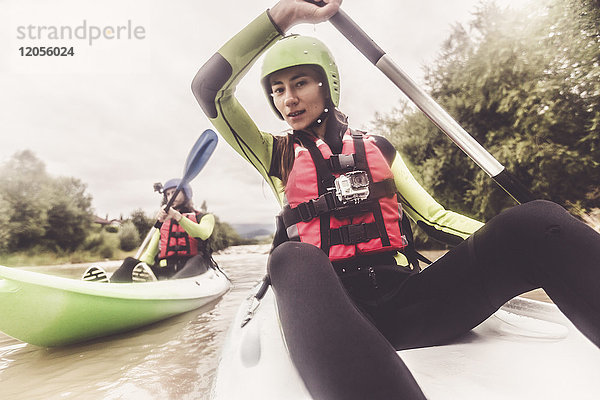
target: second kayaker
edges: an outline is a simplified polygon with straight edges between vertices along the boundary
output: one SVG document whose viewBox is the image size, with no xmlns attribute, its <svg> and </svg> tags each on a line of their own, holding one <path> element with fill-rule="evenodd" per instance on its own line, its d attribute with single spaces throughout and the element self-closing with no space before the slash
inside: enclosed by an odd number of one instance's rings
<svg viewBox="0 0 600 400">
<path fill-rule="evenodd" d="M 153 281 L 160 279 L 176 279 L 202 274 L 209 267 L 214 265 L 208 241 L 214 229 L 215 219 L 213 215 L 195 210 L 192 200 L 193 194 L 191 187 L 185 183 L 167 213 L 163 208 L 158 213 L 157 218 L 162 224 L 161 228 L 155 232 L 145 251 L 141 256 L 139 260 L 132 257 L 126 258 L 123 263 L 110 278 L 110 282 Z M 177 179 L 170 179 L 163 185 L 163 206 L 169 202 L 181 180 Z"/>
</svg>

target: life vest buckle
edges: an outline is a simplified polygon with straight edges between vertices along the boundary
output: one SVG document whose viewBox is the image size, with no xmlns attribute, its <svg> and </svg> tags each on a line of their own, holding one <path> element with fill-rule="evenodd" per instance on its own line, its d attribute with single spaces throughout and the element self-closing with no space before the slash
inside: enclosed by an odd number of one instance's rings
<svg viewBox="0 0 600 400">
<path fill-rule="evenodd" d="M 366 242 L 376 238 L 380 238 L 381 236 L 377 223 L 373 222 L 374 223 L 365 223 L 346 225 L 336 228 L 330 230 L 330 245 L 332 246 L 341 244 L 346 245 L 353 245 Z"/>
<path fill-rule="evenodd" d="M 302 222 L 307 222 L 314 218 L 313 213 L 312 213 L 310 208 L 314 208 L 312 201 L 307 202 L 298 204 L 296 208 L 299 217 Z"/>
<path fill-rule="evenodd" d="M 332 154 L 329 159 L 329 165 L 332 171 L 348 171 L 354 169 L 356 164 L 355 159 L 355 154 Z"/>
<path fill-rule="evenodd" d="M 343 240 L 344 244 L 345 243 L 353 244 L 360 243 L 367 241 L 367 232 L 365 222 L 360 224 L 355 224 L 351 225 L 343 226 L 341 231 Z"/>
<path fill-rule="evenodd" d="M 334 182 L 335 186 L 336 196 L 342 204 L 352 203 L 357 204 L 365 200 L 369 197 L 369 179 L 366 171 L 356 170 L 358 171 L 351 171 L 336 178 Z"/>
<path fill-rule="evenodd" d="M 366 225 L 367 224 L 363 223 L 359 225 L 350 225 L 348 231 L 348 235 L 350 242 L 355 243 L 359 243 L 366 242 L 367 240 L 367 234 Z"/>
<path fill-rule="evenodd" d="M 174 246 L 169 246 L 167 247 L 168 251 L 172 251 L 177 252 L 185 250 L 189 247 L 185 245 L 172 245 Z"/>
<path fill-rule="evenodd" d="M 330 200 L 328 199 L 332 198 L 332 197 L 331 193 L 327 193 L 314 200 L 312 200 L 315 212 L 315 216 L 317 216 L 325 213 L 330 211 L 334 206 L 332 202 L 330 205 Z"/>
</svg>

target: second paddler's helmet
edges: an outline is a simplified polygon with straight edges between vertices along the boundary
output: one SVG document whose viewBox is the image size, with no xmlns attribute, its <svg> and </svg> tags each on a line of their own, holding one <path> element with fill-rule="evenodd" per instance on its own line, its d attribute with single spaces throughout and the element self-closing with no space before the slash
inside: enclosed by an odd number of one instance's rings
<svg viewBox="0 0 600 400">
<path fill-rule="evenodd" d="M 276 114 L 280 119 L 284 118 L 276 108 L 271 93 L 271 87 L 268 80 L 269 75 L 275 72 L 289 67 L 301 65 L 313 65 L 319 67 L 322 71 L 323 77 L 327 80 L 326 84 L 329 91 L 329 97 L 334 107 L 338 107 L 340 95 L 340 85 L 338 68 L 332 55 L 328 48 L 318 39 L 311 37 L 293 34 L 285 37 L 279 40 L 266 54 L 262 65 L 261 78 L 261 82 L 265 90 L 269 103 Z"/>
<path fill-rule="evenodd" d="M 164 184 L 164 185 L 162 189 L 164 194 L 169 189 L 178 187 L 182 180 L 178 178 L 174 178 L 169 180 Z M 182 190 L 184 193 L 187 199 L 192 199 L 193 193 L 191 186 L 187 183 L 182 184 Z"/>
</svg>

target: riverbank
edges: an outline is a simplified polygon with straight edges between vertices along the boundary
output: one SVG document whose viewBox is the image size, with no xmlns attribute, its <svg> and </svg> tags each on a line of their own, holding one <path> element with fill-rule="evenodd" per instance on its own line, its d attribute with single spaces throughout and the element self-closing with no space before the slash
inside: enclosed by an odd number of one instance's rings
<svg viewBox="0 0 600 400">
<path fill-rule="evenodd" d="M 86 251 L 78 251 L 70 253 L 57 253 L 46 250 L 38 251 L 39 250 L 24 251 L 8 254 L 0 254 L 0 265 L 10 267 L 54 266 L 57 265 L 63 265 L 87 263 L 94 263 L 108 261 L 115 261 L 122 260 L 127 257 L 135 255 L 135 251 L 126 252 L 119 249 L 113 249 L 113 255 L 109 258 L 99 258 L 98 252 Z"/>
</svg>

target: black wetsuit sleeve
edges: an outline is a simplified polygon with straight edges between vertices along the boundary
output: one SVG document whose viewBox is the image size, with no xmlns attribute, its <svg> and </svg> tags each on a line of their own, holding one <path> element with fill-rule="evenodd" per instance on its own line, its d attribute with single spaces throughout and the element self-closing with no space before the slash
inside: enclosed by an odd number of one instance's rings
<svg viewBox="0 0 600 400">
<path fill-rule="evenodd" d="M 221 47 L 200 69 L 192 81 L 192 90 L 199 104 L 213 125 L 229 145 L 253 166 L 263 177 L 272 189 L 279 202 L 283 204 L 283 188 L 281 181 L 269 174 L 272 154 L 273 137 L 270 133 L 260 130 L 235 96 L 236 86 L 265 51 L 279 39 L 281 35 L 271 21 L 266 11 L 258 17 Z M 259 91 L 257 98 L 261 97 Z"/>
<path fill-rule="evenodd" d="M 393 145 L 389 141 L 389 140 L 382 136 L 374 135 L 370 135 L 374 140 L 376 145 L 380 150 L 388 163 L 391 167 L 396 156 L 396 150 Z"/>
<path fill-rule="evenodd" d="M 430 196 L 416 180 L 393 145 L 385 137 L 370 134 L 391 168 L 404 212 L 429 236 L 437 240 L 452 246 L 456 245 L 479 229 L 483 224 L 478 221 L 446 209 Z"/>
<path fill-rule="evenodd" d="M 272 154 L 271 161 L 268 174 L 281 180 L 282 180 L 282 174 L 280 160 L 282 156 L 279 152 L 279 141 L 284 139 L 278 136 L 273 136 Z"/>
</svg>

